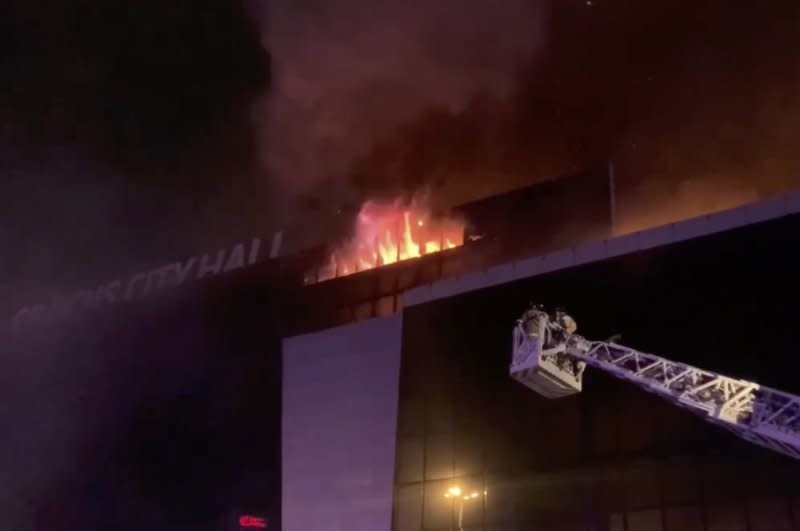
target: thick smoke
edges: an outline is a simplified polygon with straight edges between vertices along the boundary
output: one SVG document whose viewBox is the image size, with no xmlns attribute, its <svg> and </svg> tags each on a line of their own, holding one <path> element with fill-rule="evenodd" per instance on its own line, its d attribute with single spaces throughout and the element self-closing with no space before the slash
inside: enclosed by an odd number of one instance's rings
<svg viewBox="0 0 800 531">
<path fill-rule="evenodd" d="M 800 49 L 797 45 L 798 5 L 794 0 L 768 2 L 700 0 L 690 6 L 671 0 L 640 2 L 605 0 L 501 1 L 273 0 L 264 14 L 267 21 L 260 43 L 235 0 L 114 2 L 19 0 L 0 4 L 0 141 L 5 148 L 0 155 L 0 271 L 4 302 L 23 286 L 93 285 L 125 264 L 158 259 L 216 238 L 227 243 L 235 226 L 259 231 L 272 206 L 282 217 L 322 225 L 349 199 L 426 188 L 445 206 L 570 171 L 601 158 L 615 158 L 623 227 L 629 228 L 763 196 L 796 184 L 800 171 L 796 126 L 800 118 Z M 4 434 L 0 459 L 6 477 L 0 489 L 2 529 L 44 528 L 78 523 L 110 497 L 117 513 L 82 526 L 94 530 L 136 515 L 139 529 L 159 529 L 160 491 L 122 484 L 109 491 L 104 456 L 95 454 L 98 442 L 127 435 L 116 422 L 148 388 L 118 387 L 108 374 L 125 375 L 141 354 L 121 336 L 118 344 L 92 345 L 94 325 L 86 324 L 86 335 L 72 333 L 69 344 L 61 335 L 15 345 L 0 364 Z M 264 96 L 253 111 L 258 133 L 258 152 L 252 151 L 249 106 L 257 90 Z M 249 164 L 257 157 L 270 176 L 259 195 Z M 274 59 L 276 80 L 270 83 L 264 47 Z M 162 389 L 174 389 L 174 369 L 163 374 Z M 298 200 L 305 200 L 322 212 L 298 211 Z M 125 478 L 136 469 L 123 463 L 116 471 Z M 257 1 L 250 1 L 252 17 L 262 14 Z M 211 485 L 202 500 L 219 498 Z M 139 367 L 141 382 L 151 379 L 147 369 Z M 192 360 L 175 363 L 185 373 Z M 191 407 L 172 408 L 176 417 Z M 187 342 L 200 334 L 188 328 Z"/>
<path fill-rule="evenodd" d="M 97 0 L 15 1 L 0 4 L 0 190 L 0 296 L 5 304 L 20 292 L 30 296 L 30 286 L 68 290 L 98 283 L 146 264 L 152 265 L 250 235 L 265 211 L 257 204 L 249 107 L 254 96 L 268 87 L 268 60 L 255 26 L 238 2 L 223 0 L 160 2 L 153 0 L 108 3 Z"/>
<path fill-rule="evenodd" d="M 800 166 L 792 125 L 800 118 L 800 53 L 794 43 L 799 22 L 797 3 L 785 0 L 768 4 L 699 2 L 689 15 L 681 4 L 665 0 L 637 4 L 615 0 L 590 2 L 551 2 L 549 8 L 515 2 L 497 4 L 498 13 L 461 2 L 437 3 L 431 10 L 378 2 L 373 10 L 353 1 L 322 8 L 316 4 L 273 2 L 267 42 L 276 60 L 276 88 L 257 113 L 262 121 L 263 155 L 276 183 L 294 195 L 315 192 L 317 213 L 302 218 L 320 225 L 349 198 L 408 192 L 424 187 L 445 207 L 576 170 L 608 157 L 615 161 L 621 231 L 733 206 L 799 184 Z M 495 40 L 470 41 L 473 29 L 480 28 Z"/>
<path fill-rule="evenodd" d="M 171 367 L 132 331 L 125 333 L 101 319 L 67 323 L 64 329 L 37 330 L 33 337 L 5 337 L 5 319 L 22 304 L 47 302 L 52 294 L 92 286 L 138 269 L 252 236 L 261 210 L 254 207 L 256 194 L 249 106 L 254 95 L 268 87 L 268 61 L 255 28 L 237 1 L 223 0 L 178 1 L 16 0 L 0 2 L 0 317 L 0 427 L 0 468 L 4 471 L 0 489 L 0 529 L 173 529 L 193 516 L 207 519 L 194 528 L 209 529 L 208 518 L 229 502 L 209 471 L 205 454 L 190 453 L 196 440 L 209 441 L 204 432 L 171 444 L 185 459 L 171 460 L 165 473 L 187 485 L 160 485 L 157 460 L 124 455 L 132 447 L 156 452 L 168 434 L 148 439 L 156 428 L 148 410 L 158 409 L 162 415 L 155 425 L 172 425 L 206 409 L 200 400 L 185 405 L 157 400 L 191 388 L 204 367 L 201 346 L 184 348 L 185 355 Z M 186 479 L 185 469 L 208 472 L 208 477 Z M 190 327 L 184 335 L 188 343 L 203 335 Z M 189 503 L 191 485 L 199 485 L 199 497 Z M 128 434 L 134 416 L 139 432 Z M 195 427 L 204 425 L 195 417 L 188 423 Z M 149 461 L 150 471 L 136 466 Z"/>
<path fill-rule="evenodd" d="M 297 221 L 299 207 L 315 206 L 328 214 L 355 200 L 358 190 L 346 183 L 353 161 L 367 154 L 374 144 L 430 108 L 459 113 L 479 91 L 506 96 L 513 85 L 514 72 L 529 62 L 544 42 L 546 18 L 542 2 L 535 0 L 511 0 L 489 4 L 476 0 L 437 0 L 422 2 L 399 2 L 391 0 L 316 0 L 299 2 L 271 1 L 267 15 L 265 45 L 273 57 L 274 86 L 254 111 L 260 133 L 262 163 L 280 193 L 273 207 L 284 208 L 285 219 Z"/>
</svg>

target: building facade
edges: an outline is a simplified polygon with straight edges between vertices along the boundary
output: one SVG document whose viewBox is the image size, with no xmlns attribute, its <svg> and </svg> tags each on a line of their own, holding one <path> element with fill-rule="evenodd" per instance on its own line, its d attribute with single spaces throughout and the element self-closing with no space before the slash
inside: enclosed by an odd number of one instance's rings
<svg viewBox="0 0 800 531">
<path fill-rule="evenodd" d="M 793 355 L 800 257 L 791 244 L 800 227 L 800 196 L 792 196 L 612 239 L 610 210 L 604 201 L 572 217 L 565 239 L 540 237 L 520 219 L 493 219 L 488 203 L 527 204 L 544 226 L 560 220 L 576 198 L 553 185 L 545 195 L 473 204 L 471 230 L 484 236 L 469 245 L 325 282 L 304 283 L 318 256 L 302 256 L 261 264 L 181 290 L 166 291 L 153 298 L 78 317 L 47 331 L 15 335 L 4 361 L 8 397 L 37 396 L 43 399 L 15 403 L 15 418 L 36 417 L 45 425 L 58 417 L 81 418 L 80 429 L 55 433 L 63 447 L 39 446 L 41 429 L 20 425 L 16 436 L 50 463 L 67 451 L 89 457 L 66 482 L 70 496 L 37 498 L 36 528 L 85 526 L 125 529 L 282 529 L 286 531 L 441 531 L 448 530 L 747 531 L 800 529 L 800 465 L 742 441 L 634 387 L 596 371 L 587 371 L 582 394 L 555 401 L 542 398 L 509 377 L 512 326 L 531 301 L 566 308 L 577 320 L 580 334 L 599 340 L 620 332 L 625 345 L 791 392 L 799 392 Z M 32 369 L 43 375 L 81 375 L 58 383 L 27 376 Z M 607 180 L 590 176 L 596 187 L 586 199 L 608 192 Z M 89 416 L 86 401 L 98 404 Z"/>
<path fill-rule="evenodd" d="M 284 340 L 284 360 L 305 359 L 284 377 L 284 529 L 501 530 L 618 530 L 631 531 L 800 529 L 800 466 L 789 459 L 752 445 L 631 385 L 589 369 L 582 394 L 550 402 L 509 378 L 512 326 L 531 300 L 565 308 L 576 317 L 581 334 L 600 339 L 621 332 L 624 345 L 792 392 L 799 392 L 792 348 L 799 259 L 789 243 L 800 226 L 795 197 L 774 201 L 506 264 L 405 292 L 403 315 L 374 319 Z M 299 481 L 325 486 L 324 492 L 338 493 L 334 498 L 301 500 Z M 294 402 L 321 413 L 312 424 L 291 408 Z M 386 495 L 386 477 L 393 476 L 392 501 Z M 386 452 L 387 440 L 394 440 L 393 459 Z M 454 502 L 453 488 L 468 497 Z M 302 401 L 290 389 L 305 388 Z M 307 360 L 311 351 L 319 356 L 317 364 Z"/>
</svg>

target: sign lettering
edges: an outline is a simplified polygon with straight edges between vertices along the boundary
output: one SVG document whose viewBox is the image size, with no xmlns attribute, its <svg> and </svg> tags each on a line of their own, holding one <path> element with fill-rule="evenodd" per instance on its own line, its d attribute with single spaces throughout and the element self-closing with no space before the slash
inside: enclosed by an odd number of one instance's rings
<svg viewBox="0 0 800 531">
<path fill-rule="evenodd" d="M 257 263 L 260 258 L 261 240 L 256 238 L 248 243 L 239 243 L 228 249 L 221 249 L 215 252 L 191 257 L 182 262 L 175 262 L 144 272 L 137 273 L 124 280 L 118 279 L 93 289 L 83 290 L 69 296 L 55 296 L 49 305 L 38 304 L 22 308 L 13 317 L 12 326 L 16 327 L 22 324 L 60 315 L 66 315 L 83 308 L 96 308 L 104 304 L 112 304 L 117 302 L 134 300 L 170 287 L 180 286 L 191 280 L 199 280 L 237 270 Z M 281 236 L 279 232 L 273 240 L 269 258 L 276 256 L 281 243 Z"/>
<path fill-rule="evenodd" d="M 258 528 L 265 529 L 267 528 L 267 524 L 264 518 L 257 517 L 246 515 L 239 517 L 239 524 L 241 528 Z"/>
</svg>

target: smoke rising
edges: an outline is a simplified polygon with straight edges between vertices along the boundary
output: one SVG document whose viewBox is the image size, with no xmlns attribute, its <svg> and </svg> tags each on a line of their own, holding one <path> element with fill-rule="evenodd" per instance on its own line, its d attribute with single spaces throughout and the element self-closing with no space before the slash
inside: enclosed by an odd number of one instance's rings
<svg viewBox="0 0 800 531">
<path fill-rule="evenodd" d="M 512 89 L 514 72 L 530 61 L 544 43 L 546 19 L 543 2 L 532 0 L 513 0 L 489 4 L 476 0 L 438 0 L 412 3 L 387 0 L 345 0 L 334 2 L 317 0 L 301 2 L 269 2 L 264 44 L 273 56 L 274 80 L 272 90 L 253 112 L 260 132 L 261 161 L 274 185 L 291 199 L 274 204 L 289 220 L 299 207 L 315 203 L 312 198 L 324 197 L 318 208 L 334 211 L 357 196 L 358 190 L 346 183 L 353 160 L 366 155 L 373 145 L 395 132 L 401 124 L 414 120 L 421 113 L 430 108 L 459 113 L 476 93 L 483 90 L 505 96 Z"/>
<path fill-rule="evenodd" d="M 317 211 L 299 216 L 323 226 L 348 199 L 407 193 L 425 186 L 444 207 L 574 171 L 606 157 L 615 160 L 621 228 L 637 227 L 733 206 L 800 184 L 800 165 L 791 126 L 800 116 L 800 54 L 793 44 L 800 19 L 797 4 L 787 0 L 765 4 L 698 2 L 689 15 L 683 6 L 666 0 L 637 4 L 615 0 L 593 2 L 508 3 L 497 14 L 468 2 L 439 2 L 431 11 L 380 2 L 373 11 L 354 1 L 323 7 L 314 4 L 273 2 L 266 41 L 275 58 L 276 88 L 256 114 L 262 118 L 262 155 L 276 185 L 296 198 L 313 192 L 319 200 L 309 202 Z M 485 30 L 495 41 L 470 41 L 473 28 Z"/>
<path fill-rule="evenodd" d="M 341 209 L 368 197 L 428 189 L 437 205 L 444 207 L 578 169 L 586 163 L 612 156 L 617 170 L 621 231 L 749 201 L 798 184 L 800 165 L 796 125 L 800 120 L 800 48 L 796 45 L 800 5 L 795 1 L 758 2 L 698 0 L 690 7 L 672 0 L 525 1 L 434 0 L 414 3 L 384 0 L 274 0 L 264 6 L 248 1 L 249 16 L 267 21 L 258 37 L 234 0 L 112 2 L 19 0 L 0 4 L 0 143 L 0 288 L 4 305 L 17 296 L 92 285 L 132 269 L 234 240 L 231 232 L 267 229 L 270 216 L 298 223 L 312 236 L 325 233 Z M 142 529 L 164 526 L 155 469 L 140 486 L 79 483 L 101 475 L 104 463 L 99 456 L 91 472 L 63 464 L 74 457 L 79 466 L 98 440 L 122 434 L 114 419 L 136 410 L 118 394 L 107 393 L 107 374 L 121 374 L 139 353 L 124 341 L 98 348 L 74 339 L 60 348 L 44 340 L 3 352 L 0 374 L 5 438 L 0 461 L 8 479 L 0 486 L 1 528 L 24 530 L 39 507 L 58 501 L 42 518 L 47 525 L 61 525 L 71 513 L 78 522 L 108 497 L 118 501 L 115 518 L 96 517 L 96 529 L 138 513 Z M 88 393 L 107 408 L 94 424 L 84 420 L 97 412 L 81 398 Z M 184 359 L 173 372 L 165 370 L 160 389 L 175 389 L 170 375 L 191 365 Z M 182 402 L 171 410 L 176 419 L 192 407 Z M 221 496 L 206 484 L 206 501 Z M 256 162 L 269 178 L 257 182 Z M 86 325 L 85 342 L 94 337 L 93 326 Z M 196 467 L 189 459 L 173 472 Z"/>
<path fill-rule="evenodd" d="M 0 229 L 0 294 L 4 303 L 38 286 L 46 291 L 76 289 L 131 270 L 240 238 L 264 216 L 257 203 L 249 106 L 255 94 L 269 86 L 268 60 L 256 30 L 239 3 L 220 0 L 161 2 L 150 0 L 112 4 L 95 0 L 59 0 L 52 2 L 13 0 L 0 5 Z"/>
<path fill-rule="evenodd" d="M 237 2 L 226 0 L 174 1 L 12 0 L 0 3 L 0 312 L 3 322 L 16 309 L 32 302 L 47 302 L 52 295 L 90 286 L 140 268 L 236 241 L 243 233 L 249 238 L 262 210 L 256 201 L 249 109 L 253 96 L 269 86 L 268 60 L 254 27 Z M 2 337 L 0 361 L 0 467 L 4 471 L 0 489 L 0 528 L 18 530 L 57 528 L 169 529 L 199 513 L 200 520 L 229 502 L 211 479 L 185 482 L 200 485 L 198 509 L 186 501 L 193 494 L 180 487 L 165 495 L 159 486 L 156 459 L 149 460 L 152 470 L 138 470 L 139 457 L 123 455 L 126 447 L 151 449 L 173 434 L 150 440 L 141 433 L 126 433 L 135 414 L 147 417 L 142 402 L 146 396 L 170 397 L 185 390 L 205 367 L 195 357 L 202 348 L 186 348 L 187 356 L 170 367 L 131 332 L 99 319 L 65 323 L 63 329 L 38 330 L 34 337 Z M 187 410 L 203 411 L 203 404 L 161 404 L 161 426 L 185 417 Z M 208 471 L 208 462 L 196 463 L 187 457 L 166 474 L 181 477 L 182 467 Z M 201 432 L 188 434 L 202 440 L 202 422 L 192 419 Z M 190 329 L 186 341 L 201 336 L 197 329 Z M 208 519 L 196 528 L 208 529 Z M 180 448 L 192 447 L 183 439 Z"/>
</svg>

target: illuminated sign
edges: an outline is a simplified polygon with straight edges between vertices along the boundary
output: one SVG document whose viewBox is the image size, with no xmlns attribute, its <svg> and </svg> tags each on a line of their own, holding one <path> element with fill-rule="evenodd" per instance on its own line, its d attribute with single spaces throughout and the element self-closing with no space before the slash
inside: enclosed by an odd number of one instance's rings
<svg viewBox="0 0 800 531">
<path fill-rule="evenodd" d="M 257 517 L 246 515 L 244 515 L 239 518 L 239 524 L 241 528 L 258 528 L 265 529 L 268 527 L 266 522 L 264 518 Z"/>
<path fill-rule="evenodd" d="M 249 242 L 239 243 L 229 248 L 192 257 L 182 262 L 173 262 L 145 272 L 135 274 L 123 280 L 119 279 L 99 287 L 75 293 L 71 295 L 54 297 L 51 303 L 26 307 L 19 310 L 12 320 L 13 326 L 48 318 L 72 314 L 75 310 L 93 308 L 117 302 L 134 300 L 170 287 L 176 287 L 192 281 L 206 278 L 240 269 L 254 264 L 260 261 L 262 246 L 262 241 L 257 238 Z M 283 234 L 277 233 L 273 239 L 269 254 L 270 258 L 277 257 Z"/>
</svg>

